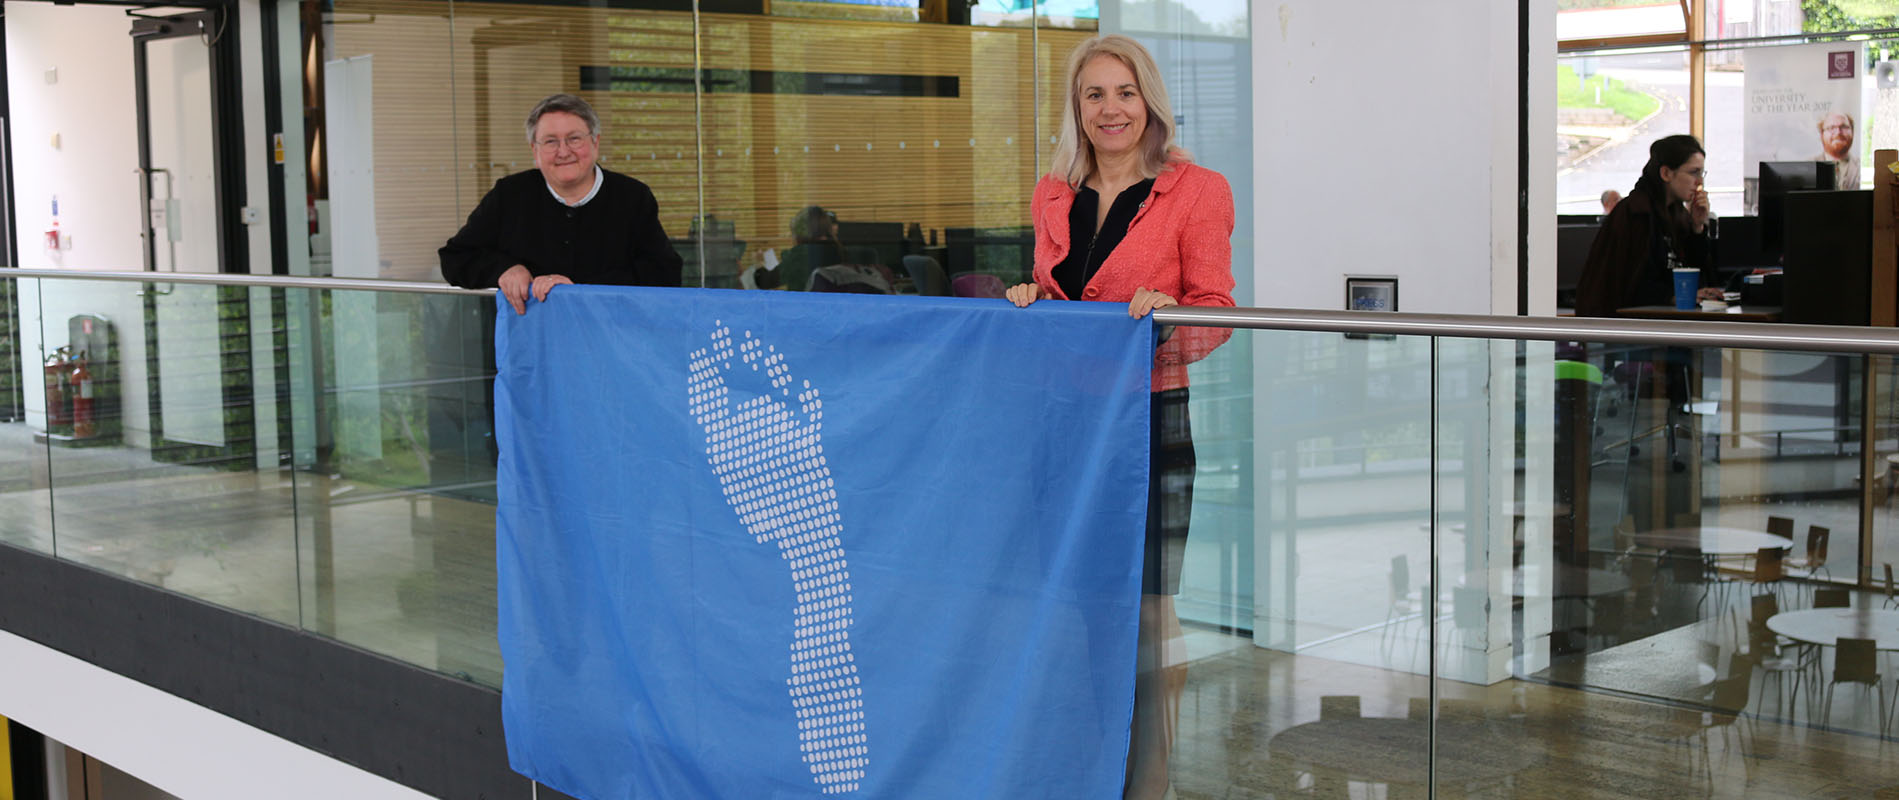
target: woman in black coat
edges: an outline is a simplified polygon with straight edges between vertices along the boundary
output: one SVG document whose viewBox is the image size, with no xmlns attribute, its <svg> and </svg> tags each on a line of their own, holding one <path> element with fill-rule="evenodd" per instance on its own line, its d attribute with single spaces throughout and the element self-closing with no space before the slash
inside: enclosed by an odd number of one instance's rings
<svg viewBox="0 0 1899 800">
<path fill-rule="evenodd" d="M 1590 250 L 1577 285 L 1576 315 L 1612 318 L 1620 308 L 1647 305 L 1674 305 L 1671 264 L 1701 270 L 1700 299 L 1719 298 L 1707 228 L 1710 215 L 1708 196 L 1704 188 L 1705 152 L 1693 135 L 1675 135 L 1656 140 L 1650 147 L 1650 157 L 1635 187 L 1609 212 Z"/>
</svg>

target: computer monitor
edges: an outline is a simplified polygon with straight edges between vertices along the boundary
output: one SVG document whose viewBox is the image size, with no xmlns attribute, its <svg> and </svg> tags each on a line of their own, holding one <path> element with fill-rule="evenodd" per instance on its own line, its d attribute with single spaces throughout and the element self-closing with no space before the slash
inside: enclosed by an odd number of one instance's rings
<svg viewBox="0 0 1899 800">
<path fill-rule="evenodd" d="M 944 239 L 947 262 L 944 266 L 950 276 L 975 271 L 991 273 L 1003 277 L 1006 284 L 1028 280 L 1033 264 L 1034 231 L 1031 226 L 995 228 L 946 228 Z"/>
<path fill-rule="evenodd" d="M 1801 191 L 1787 195 L 1782 203 L 1786 220 L 1784 247 L 1783 306 L 1782 320 L 1791 323 L 1866 326 L 1870 320 L 1873 208 L 1872 191 L 1868 190 Z"/>
<path fill-rule="evenodd" d="M 1600 230 L 1600 225 L 1592 224 L 1560 224 L 1557 229 L 1557 274 L 1558 306 L 1563 307 L 1573 307 L 1573 295 L 1589 252 Z"/>
<path fill-rule="evenodd" d="M 1791 191 L 1835 189 L 1833 162 L 1763 162 L 1759 164 L 1759 185 L 1758 194 L 1761 225 L 1762 251 L 1771 256 L 1778 256 L 1783 250 L 1785 220 L 1784 197 Z"/>
<path fill-rule="evenodd" d="M 1777 254 L 1770 255 L 1762 250 L 1762 231 L 1761 219 L 1756 216 L 1720 217 L 1717 224 L 1719 237 L 1714 244 L 1714 263 L 1717 268 L 1728 269 L 1748 269 L 1778 266 Z"/>
<path fill-rule="evenodd" d="M 839 220 L 837 232 L 838 240 L 847 248 L 864 248 L 875 251 L 877 263 L 895 269 L 899 268 L 905 250 L 904 225 L 900 222 L 852 221 Z"/>
</svg>

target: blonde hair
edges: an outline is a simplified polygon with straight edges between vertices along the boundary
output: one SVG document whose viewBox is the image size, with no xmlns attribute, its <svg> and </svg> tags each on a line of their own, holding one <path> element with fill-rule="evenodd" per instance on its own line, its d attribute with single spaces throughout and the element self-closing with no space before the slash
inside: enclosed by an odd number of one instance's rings
<svg viewBox="0 0 1899 800">
<path fill-rule="evenodd" d="M 1081 43 L 1070 54 L 1066 69 L 1067 82 L 1063 116 L 1051 166 L 1051 174 L 1062 179 L 1072 187 L 1079 187 L 1096 168 L 1093 146 L 1081 129 L 1079 91 L 1080 71 L 1097 56 L 1111 56 L 1122 62 L 1133 74 L 1147 113 L 1145 128 L 1140 146 L 1142 155 L 1141 173 L 1144 178 L 1155 178 L 1174 161 L 1191 161 L 1191 155 L 1175 143 L 1174 119 L 1167 93 L 1156 63 L 1147 49 L 1134 39 L 1118 34 L 1093 37 Z"/>
</svg>

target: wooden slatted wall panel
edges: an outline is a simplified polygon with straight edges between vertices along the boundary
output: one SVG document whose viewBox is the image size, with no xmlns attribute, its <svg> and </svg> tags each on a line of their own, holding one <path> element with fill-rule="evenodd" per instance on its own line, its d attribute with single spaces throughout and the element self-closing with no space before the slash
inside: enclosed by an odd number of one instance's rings
<svg viewBox="0 0 1899 800">
<path fill-rule="evenodd" d="M 380 241 L 387 278 L 437 280 L 435 252 L 497 178 L 533 166 L 522 123 L 533 102 L 554 91 L 572 91 L 593 103 L 602 116 L 602 161 L 653 186 L 669 235 L 684 239 L 698 206 L 699 153 L 705 158 L 705 209 L 748 243 L 744 264 L 756 263 L 762 250 L 790 246 L 789 219 L 804 205 L 821 204 L 848 220 L 915 223 L 926 229 L 1027 226 L 1037 147 L 1034 83 L 1039 73 L 1044 87 L 1040 149 L 1046 161 L 1058 111 L 1063 57 L 1088 32 L 1043 30 L 1038 59 L 1028 30 L 903 23 L 774 18 L 770 16 L 703 14 L 705 68 L 723 80 L 756 72 L 955 76 L 956 96 L 889 96 L 711 91 L 704 98 L 704 146 L 699 150 L 690 84 L 665 91 L 628 91 L 582 85 L 582 68 L 605 68 L 623 76 L 647 68 L 690 77 L 693 20 L 685 13 L 456 2 L 452 27 L 444 4 L 395 0 L 338 0 L 331 34 L 334 57 L 374 54 L 376 181 Z"/>
</svg>

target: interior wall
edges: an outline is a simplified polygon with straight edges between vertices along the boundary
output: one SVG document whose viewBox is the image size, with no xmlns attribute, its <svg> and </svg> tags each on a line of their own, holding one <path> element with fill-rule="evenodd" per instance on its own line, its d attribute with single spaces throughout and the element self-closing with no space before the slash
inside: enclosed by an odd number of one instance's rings
<svg viewBox="0 0 1899 800">
<path fill-rule="evenodd" d="M 11 116 L 16 213 L 20 228 L 20 266 L 30 268 L 141 269 L 135 102 L 130 24 L 122 8 L 103 6 L 59 6 L 42 2 L 5 2 L 7 75 Z M 44 247 L 43 233 L 51 228 L 53 196 L 58 195 L 60 231 L 71 239 L 70 246 L 56 251 Z"/>
<path fill-rule="evenodd" d="M 1256 236 L 1261 245 L 1255 269 L 1259 296 L 1275 307 L 1342 309 L 1345 275 L 1394 275 L 1400 279 L 1400 311 L 1515 315 L 1518 98 L 1517 0 L 1448 0 L 1438 3 L 1340 3 L 1329 0 L 1287 0 L 1256 7 L 1253 21 Z"/>
<path fill-rule="evenodd" d="M 1253 74 L 1256 278 L 1262 306 L 1342 310 L 1347 276 L 1396 276 L 1400 312 L 1517 315 L 1523 207 L 1549 207 L 1550 181 L 1526 182 L 1523 175 L 1553 170 L 1533 124 L 1526 166 L 1519 161 L 1524 108 L 1533 112 L 1553 106 L 1552 65 L 1538 65 L 1541 44 L 1523 53 L 1522 13 L 1532 16 L 1528 39 L 1553 48 L 1553 26 L 1533 21 L 1552 10 L 1514 0 L 1457 0 L 1428 4 L 1344 4 L 1322 0 L 1289 0 L 1253 9 Z M 1336 337 L 1311 336 L 1256 348 L 1255 374 L 1268 381 L 1318 354 L 1399 350 L 1436 355 L 1435 369 L 1413 378 L 1421 396 L 1436 386 L 1436 405 L 1394 394 L 1381 400 L 1377 413 L 1414 415 L 1437 438 L 1431 460 L 1388 465 L 1409 487 L 1395 500 L 1427 525 L 1463 527 L 1462 547 L 1439 545 L 1444 579 L 1487 589 L 1491 609 L 1509 609 L 1509 505 L 1516 495 L 1514 454 L 1515 344 L 1402 337 L 1389 344 L 1346 345 Z M 1262 469 L 1253 491 L 1286 519 L 1263 528 L 1255 544 L 1255 641 L 1265 647 L 1289 647 L 1324 634 L 1321 614 L 1298 605 L 1300 578 L 1352 566 L 1300 563 L 1301 554 L 1323 552 L 1341 533 L 1307 517 L 1324 512 L 1295 505 Z M 1442 676 L 1485 684 L 1508 675 L 1509 613 L 1491 612 L 1482 631 L 1469 631 Z M 1359 416 L 1320 417 L 1337 429 L 1322 437 L 1305 430 L 1255 438 L 1254 463 L 1362 437 L 1376 430 Z M 1312 371 L 1313 391 L 1343 397 L 1366 397 L 1356 370 Z M 1260 384 L 1255 420 L 1287 419 L 1295 403 Z M 1427 463 L 1462 479 L 1428 484 Z M 1549 287 L 1533 266 L 1527 286 L 1533 296 Z M 1386 666 L 1389 656 L 1369 651 L 1355 658 Z M 1520 97 L 1527 68 L 1529 101 Z M 1423 526 L 1412 545 L 1426 547 Z"/>
<path fill-rule="evenodd" d="M 121 7 L 61 6 L 41 2 L 6 2 L 7 76 L 13 138 L 14 181 L 21 267 L 120 270 L 142 270 L 134 79 L 130 25 Z M 46 352 L 68 343 L 67 322 L 74 314 L 98 314 L 114 323 L 120 356 L 121 396 L 125 441 L 136 446 L 149 446 L 149 406 L 145 386 L 143 303 L 137 284 L 21 281 L 22 364 L 29 425 L 45 428 L 45 398 L 39 369 Z M 71 244 L 56 251 L 43 247 L 43 233 L 52 227 L 52 196 L 58 195 L 60 230 Z"/>
</svg>

